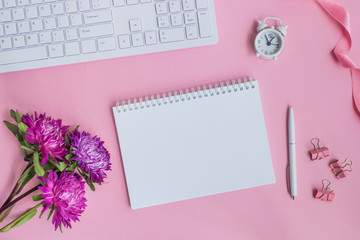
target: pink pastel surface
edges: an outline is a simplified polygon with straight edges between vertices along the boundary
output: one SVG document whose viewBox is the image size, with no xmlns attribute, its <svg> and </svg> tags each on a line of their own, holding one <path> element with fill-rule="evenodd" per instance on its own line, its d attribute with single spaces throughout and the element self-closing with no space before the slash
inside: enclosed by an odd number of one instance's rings
<svg viewBox="0 0 360 240">
<path fill-rule="evenodd" d="M 107 179 L 108 183 L 96 188 L 96 192 L 87 191 L 88 206 L 80 221 L 73 224 L 73 229 L 55 233 L 50 221 L 36 218 L 9 233 L 0 234 L 1 240 L 70 239 L 182 240 L 215 239 L 239 240 L 286 239 L 297 240 L 310 239 L 360 239 L 360 118 L 353 105 L 350 72 L 337 62 L 331 52 L 342 32 L 322 8 L 314 0 L 256 0 L 215 0 L 219 37 L 219 43 L 213 46 L 80 64 L 6 74 L 0 74 L 0 119 L 10 121 L 9 109 L 19 109 L 22 113 L 36 111 L 45 112 L 56 118 L 62 118 L 65 124 L 76 125 L 100 136 L 111 154 L 112 168 Z M 259 80 L 264 113 L 276 179 L 276 184 L 131 211 L 111 107 L 120 100 L 226 80 L 249 75 Z M 268 16 L 280 17 L 289 26 L 284 49 L 276 62 L 257 59 L 251 46 L 255 35 L 256 20 Z M 21 160 L 22 153 L 16 140 L 2 123 L 0 129 L 0 203 L 4 201 L 26 164 Z M 287 106 L 293 104 L 296 120 L 298 187 L 298 195 L 295 201 L 290 198 L 286 188 L 287 144 Z M 356 62 L 360 63 L 360 0 L 339 0 L 351 14 L 353 45 L 351 56 Z M 336 179 L 329 166 L 330 161 L 336 159 L 343 161 L 347 156 L 353 160 L 353 171 L 344 179 Z M 336 197 L 332 203 L 314 200 L 314 189 L 322 188 L 321 181 L 325 178 L 331 180 Z M 311 161 L 309 152 L 312 148 L 310 141 L 314 136 L 320 138 L 321 144 L 329 147 L 331 156 L 319 161 Z M 28 207 L 36 205 L 28 198 L 17 206 L 10 219 L 14 218 Z"/>
</svg>

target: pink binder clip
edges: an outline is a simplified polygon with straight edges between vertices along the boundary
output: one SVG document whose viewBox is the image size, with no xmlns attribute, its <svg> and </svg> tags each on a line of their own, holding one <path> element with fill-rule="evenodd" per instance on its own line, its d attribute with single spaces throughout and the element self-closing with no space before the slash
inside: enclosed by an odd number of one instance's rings
<svg viewBox="0 0 360 240">
<path fill-rule="evenodd" d="M 331 163 L 330 162 L 330 166 L 337 179 L 339 179 L 343 178 L 347 176 L 347 173 L 352 171 L 352 161 L 350 158 L 346 158 L 340 165 L 338 160 L 337 160 Z"/>
<path fill-rule="evenodd" d="M 323 186 L 322 189 L 317 189 L 316 192 L 315 199 L 318 199 L 324 201 L 332 202 L 335 196 L 334 190 L 330 188 L 331 182 L 329 180 L 325 179 L 321 181 Z M 328 183 L 329 184 L 325 187 L 324 181 L 327 181 Z"/>
<path fill-rule="evenodd" d="M 311 141 L 314 147 L 314 149 L 310 151 L 311 160 L 319 160 L 328 157 L 330 154 L 330 152 L 328 148 L 323 146 L 320 146 L 320 140 L 317 138 L 313 138 Z M 317 140 L 317 143 L 313 142 Z"/>
</svg>

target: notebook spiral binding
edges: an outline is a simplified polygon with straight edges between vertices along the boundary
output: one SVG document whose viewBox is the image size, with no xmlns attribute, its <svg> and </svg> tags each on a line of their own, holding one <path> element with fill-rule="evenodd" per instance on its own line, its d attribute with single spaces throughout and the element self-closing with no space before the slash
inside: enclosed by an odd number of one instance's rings
<svg viewBox="0 0 360 240">
<path fill-rule="evenodd" d="M 116 109 L 119 113 L 129 111 L 152 107 L 169 104 L 176 103 L 181 101 L 192 100 L 199 98 L 206 97 L 223 94 L 240 91 L 246 90 L 250 88 L 256 88 L 254 83 L 256 80 L 249 77 L 248 78 L 244 77 L 243 79 L 238 79 L 230 81 L 220 82 L 220 87 L 218 83 L 210 84 L 199 86 L 195 88 L 187 89 L 160 94 L 137 98 L 130 100 L 120 102 L 116 102 Z"/>
</svg>

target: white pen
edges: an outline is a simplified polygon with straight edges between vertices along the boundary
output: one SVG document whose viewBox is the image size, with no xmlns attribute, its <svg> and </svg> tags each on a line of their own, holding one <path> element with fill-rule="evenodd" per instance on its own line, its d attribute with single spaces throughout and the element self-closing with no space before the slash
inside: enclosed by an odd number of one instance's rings
<svg viewBox="0 0 360 240">
<path fill-rule="evenodd" d="M 294 200 L 297 195 L 297 186 L 296 165 L 296 154 L 295 133 L 295 126 L 294 115 L 292 106 L 289 107 L 288 124 L 289 145 L 289 158 L 290 178 L 290 194 Z"/>
</svg>

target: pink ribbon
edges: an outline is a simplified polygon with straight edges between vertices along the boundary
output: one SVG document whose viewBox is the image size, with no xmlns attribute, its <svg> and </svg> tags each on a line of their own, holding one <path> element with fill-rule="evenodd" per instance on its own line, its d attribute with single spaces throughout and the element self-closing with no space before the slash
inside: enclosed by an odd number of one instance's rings
<svg viewBox="0 0 360 240">
<path fill-rule="evenodd" d="M 351 72 L 352 82 L 353 98 L 357 109 L 360 114 L 360 69 L 358 65 L 349 57 L 349 53 L 351 49 L 352 44 L 352 40 L 350 30 L 350 16 L 347 10 L 342 6 L 338 3 L 332 0 L 317 0 L 320 5 L 328 12 L 328 14 L 340 24 L 343 30 L 343 33 L 340 39 L 336 45 L 334 49 L 334 53 L 337 59 L 344 68 L 349 68 Z"/>
</svg>

